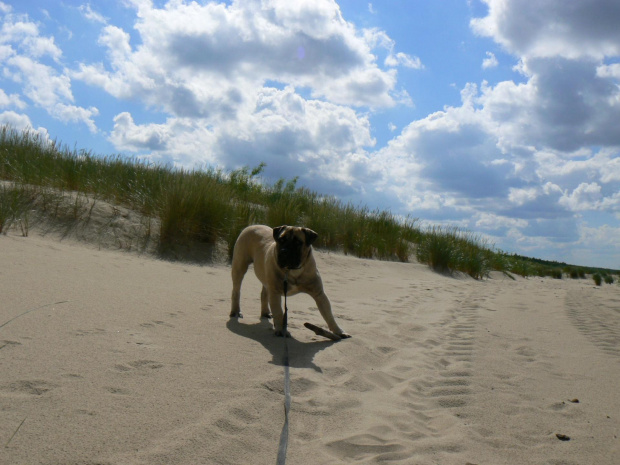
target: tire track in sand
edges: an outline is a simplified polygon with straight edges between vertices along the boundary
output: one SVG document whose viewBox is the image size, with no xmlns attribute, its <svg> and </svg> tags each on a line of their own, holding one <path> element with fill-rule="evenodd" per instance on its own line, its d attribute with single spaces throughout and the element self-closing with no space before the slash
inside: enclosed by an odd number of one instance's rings
<svg viewBox="0 0 620 465">
<path fill-rule="evenodd" d="M 462 282 L 455 280 L 448 297 L 437 299 L 430 292 L 425 296 L 418 294 L 399 302 L 400 306 L 407 307 L 408 316 L 394 308 L 399 314 L 399 323 L 391 337 L 406 344 L 383 351 L 383 361 L 356 381 L 374 401 L 373 405 L 363 399 L 364 392 L 360 393 L 360 408 L 367 410 L 373 419 L 367 428 L 357 428 L 356 434 L 348 435 L 326 444 L 332 455 L 352 463 L 424 463 L 428 460 L 453 460 L 466 450 L 460 439 L 461 414 L 469 404 L 472 397 L 473 361 L 477 351 L 476 335 L 479 324 L 479 312 L 487 296 L 481 297 L 477 288 L 485 283 Z M 377 402 L 376 389 L 384 392 L 381 402 Z"/>
<path fill-rule="evenodd" d="M 612 306 L 606 304 L 600 294 L 602 290 L 593 288 L 585 289 L 570 290 L 566 296 L 566 310 L 571 322 L 588 340 L 605 353 L 616 358 L 620 357 L 620 311 L 614 311 Z"/>
</svg>

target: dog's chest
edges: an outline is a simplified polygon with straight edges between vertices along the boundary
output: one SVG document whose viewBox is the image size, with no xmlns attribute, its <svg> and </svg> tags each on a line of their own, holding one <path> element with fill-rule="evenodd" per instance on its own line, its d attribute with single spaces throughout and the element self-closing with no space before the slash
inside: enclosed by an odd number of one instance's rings
<svg viewBox="0 0 620 465">
<path fill-rule="evenodd" d="M 287 279 L 286 292 L 287 295 L 294 295 L 300 292 L 304 292 L 304 288 L 303 284 L 299 280 L 292 277 L 288 277 Z"/>
</svg>

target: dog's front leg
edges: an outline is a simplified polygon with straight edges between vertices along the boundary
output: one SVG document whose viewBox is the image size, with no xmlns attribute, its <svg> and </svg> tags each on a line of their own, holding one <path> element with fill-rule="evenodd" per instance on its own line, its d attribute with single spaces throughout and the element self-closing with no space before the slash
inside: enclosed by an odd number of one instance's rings
<svg viewBox="0 0 620 465">
<path fill-rule="evenodd" d="M 281 301 L 281 296 L 277 293 L 273 291 L 269 291 L 268 294 L 269 300 L 269 304 L 273 318 L 273 321 L 275 333 L 276 336 L 284 337 L 290 337 L 288 330 L 284 331 L 283 326 L 283 313 Z"/>
<path fill-rule="evenodd" d="M 326 322 L 330 330 L 335 334 L 343 338 L 347 338 L 351 336 L 342 330 L 336 322 L 332 311 L 331 304 L 328 298 L 324 292 L 322 292 L 314 297 L 317 306 L 322 316 Z"/>
</svg>

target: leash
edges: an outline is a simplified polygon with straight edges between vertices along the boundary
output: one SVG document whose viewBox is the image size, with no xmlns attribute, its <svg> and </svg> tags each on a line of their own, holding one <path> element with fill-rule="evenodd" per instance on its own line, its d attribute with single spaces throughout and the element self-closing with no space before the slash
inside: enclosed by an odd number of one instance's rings
<svg viewBox="0 0 620 465">
<path fill-rule="evenodd" d="M 57 305 L 65 303 L 70 302 L 69 300 L 63 300 L 65 301 L 61 301 L 45 304 L 35 308 L 30 309 L 10 319 L 4 323 L 0 325 L 0 329 L 1 328 L 7 325 L 16 319 L 27 314 L 31 312 L 33 312 L 42 308 L 48 307 L 53 305 Z"/>
<path fill-rule="evenodd" d="M 282 363 L 284 368 L 284 391 L 285 399 L 284 403 L 285 419 L 283 427 L 281 432 L 276 465 L 285 465 L 286 461 L 286 455 L 288 444 L 288 440 L 289 414 L 291 401 L 290 388 L 290 369 L 289 360 L 287 339 L 286 335 L 287 331 L 287 316 L 288 312 L 287 303 L 288 279 L 288 271 L 287 269 L 283 282 L 284 296 L 284 312 L 283 321 L 284 343 L 284 350 L 282 359 Z"/>
</svg>

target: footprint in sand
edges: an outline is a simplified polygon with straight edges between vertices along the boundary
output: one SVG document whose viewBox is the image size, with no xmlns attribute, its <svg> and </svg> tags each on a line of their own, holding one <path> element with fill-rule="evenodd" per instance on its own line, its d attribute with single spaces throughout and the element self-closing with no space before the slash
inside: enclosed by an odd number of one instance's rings
<svg viewBox="0 0 620 465">
<path fill-rule="evenodd" d="M 10 340 L 0 340 L 0 349 L 7 348 L 13 346 L 22 345 L 19 342 Z"/>
<path fill-rule="evenodd" d="M 388 455 L 393 456 L 394 453 L 405 452 L 406 448 L 403 445 L 383 439 L 375 435 L 369 434 L 353 435 L 348 438 L 332 442 L 327 444 L 332 453 L 342 459 L 355 460 L 360 460 L 373 457 L 377 460 L 384 460 L 389 459 Z"/>
<path fill-rule="evenodd" d="M 112 387 L 105 387 L 104 389 L 108 392 L 115 395 L 126 396 L 131 395 L 131 391 L 122 388 Z"/>
<path fill-rule="evenodd" d="M 58 387 L 58 385 L 42 380 L 20 380 L 14 382 L 8 383 L 0 386 L 0 391 L 4 392 L 8 394 L 17 395 L 40 396 Z"/>
<path fill-rule="evenodd" d="M 125 365 L 126 364 L 116 364 L 114 367 L 115 370 L 121 372 L 127 372 L 132 371 L 135 369 L 150 369 L 152 370 L 161 368 L 165 365 L 159 362 L 151 360 L 138 360 L 129 362 Z"/>
</svg>

